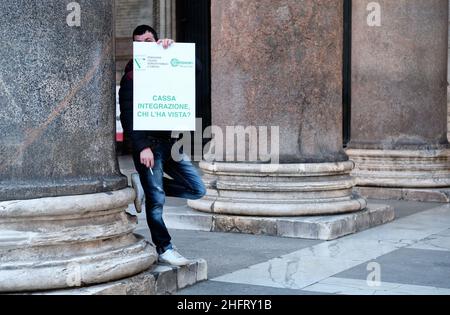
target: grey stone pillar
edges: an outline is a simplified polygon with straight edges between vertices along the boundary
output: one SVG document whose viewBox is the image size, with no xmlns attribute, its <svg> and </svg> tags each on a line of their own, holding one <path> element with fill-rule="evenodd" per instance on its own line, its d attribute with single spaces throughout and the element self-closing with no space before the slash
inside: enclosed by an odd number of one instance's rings
<svg viewBox="0 0 450 315">
<path fill-rule="evenodd" d="M 0 181 L 0 292 L 16 292 L 57 289 L 85 286 L 126 278 L 149 268 L 156 260 L 155 250 L 147 243 L 133 234 L 136 220 L 124 211 L 134 198 L 134 191 L 127 187 L 127 179 L 120 174 L 115 154 L 114 39 L 114 1 L 85 0 L 81 2 L 81 25 L 69 27 L 67 17 L 72 11 L 67 10 L 67 3 L 57 0 L 40 1 L 20 0 L 14 2 L 4 2 L 0 11 L 0 56 Z"/>
<path fill-rule="evenodd" d="M 438 0 L 424 1 L 419 0 L 399 1 L 380 0 L 381 25 L 377 26 L 369 26 L 367 21 L 369 1 L 353 0 L 352 60 L 352 123 L 350 148 L 347 152 L 357 165 L 354 172 L 363 195 L 371 197 L 384 198 L 448 201 L 450 182 L 450 154 L 447 136 L 447 66 L 448 44 L 448 0 Z"/>
<path fill-rule="evenodd" d="M 447 79 L 448 83 L 447 92 L 447 110 L 448 108 L 447 115 L 447 139 L 450 139 L 450 71 L 447 71 Z M 448 42 L 449 47 L 448 52 L 448 62 L 447 64 L 449 67 L 450 63 L 450 39 Z M 450 13 L 449 15 L 449 30 L 450 28 Z M 449 33 L 449 40 L 450 38 L 450 31 Z M 449 12 L 450 10 L 450 5 L 449 7 Z"/>
<path fill-rule="evenodd" d="M 176 0 L 158 0 L 155 4 L 155 20 L 158 22 L 155 26 L 157 31 L 160 38 L 171 38 L 176 39 Z"/>
<path fill-rule="evenodd" d="M 208 186 L 208 195 L 202 200 L 188 202 L 191 207 L 200 211 L 234 215 L 275 216 L 292 216 L 330 214 L 359 211 L 367 206 L 365 200 L 352 195 L 353 181 L 349 174 L 354 165 L 349 160 L 342 147 L 342 89 L 343 1 L 329 0 L 298 1 L 294 0 L 228 1 L 212 0 L 212 99 L 213 125 L 218 126 L 225 134 L 227 126 L 266 127 L 276 126 L 280 128 L 279 159 L 277 165 L 269 165 L 259 158 L 239 163 L 229 159 L 201 163 Z M 225 155 L 232 156 L 234 147 L 227 145 Z M 246 140 L 251 145 L 253 140 Z"/>
</svg>

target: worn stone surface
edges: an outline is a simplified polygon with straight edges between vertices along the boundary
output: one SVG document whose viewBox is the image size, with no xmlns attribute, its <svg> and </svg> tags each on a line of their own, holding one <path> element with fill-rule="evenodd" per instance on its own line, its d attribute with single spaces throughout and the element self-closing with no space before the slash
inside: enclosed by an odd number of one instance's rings
<svg viewBox="0 0 450 315">
<path fill-rule="evenodd" d="M 367 23 L 367 1 L 355 0 L 353 4 L 352 41 L 352 124 L 350 148 L 357 149 L 434 149 L 448 147 L 447 135 L 447 66 L 448 44 L 448 0 L 439 0 L 425 1 L 419 0 L 397 1 L 383 0 L 377 1 L 382 9 L 381 27 L 369 27 Z"/>
<path fill-rule="evenodd" d="M 23 292 L 69 288 L 93 285 L 132 276 L 150 268 L 157 260 L 156 250 L 141 237 L 133 234 L 137 224 L 136 218 L 126 213 L 125 209 L 134 198 L 135 194 L 131 188 L 115 192 L 86 195 L 0 202 L 0 292 Z"/>
<path fill-rule="evenodd" d="M 280 163 L 326 162 L 345 161 L 347 157 L 342 148 L 342 78 L 343 0 L 313 0 L 309 1 L 287 0 L 212 0 L 212 109 L 213 125 L 224 128 L 228 126 L 280 126 Z"/>
<path fill-rule="evenodd" d="M 169 266 L 163 265 L 158 265 L 152 272 L 156 280 L 156 287 L 158 295 L 167 295 L 172 294 L 176 292 L 178 287 L 177 276 L 177 269 Z"/>
<path fill-rule="evenodd" d="M 381 26 L 368 27 L 367 18 L 367 1 L 357 0 L 353 2 L 352 47 L 352 122 L 351 139 L 347 153 L 356 164 L 353 174 L 357 179 L 358 186 L 369 188 L 363 190 L 371 196 L 383 199 L 399 199 L 408 195 L 413 200 L 426 200 L 435 201 L 444 195 L 435 192 L 450 187 L 450 154 L 447 136 L 447 83 L 448 27 L 449 5 L 448 0 L 436 0 L 424 2 L 419 0 L 403 1 L 378 0 L 381 7 Z M 430 189 L 429 193 L 418 193 L 424 189 Z M 386 188 L 391 189 L 369 189 L 371 187 Z"/>
<path fill-rule="evenodd" d="M 366 198 L 384 200 L 403 200 L 407 201 L 430 202 L 450 203 L 450 189 L 448 188 L 423 189 L 401 188 L 372 187 L 356 187 L 355 190 L 362 196 Z"/>
<path fill-rule="evenodd" d="M 114 1 L 98 1 L 88 0 L 80 2 L 80 26 L 69 26 L 71 19 L 77 12 L 68 10 L 67 4 L 58 0 L 35 1 L 20 1 L 1 3 L 0 20 L 3 26 L 0 33 L 0 134 L 0 292 L 31 292 L 92 286 L 133 276 L 150 268 L 157 260 L 156 250 L 143 238 L 133 234 L 137 224 L 136 218 L 124 212 L 133 201 L 136 192 L 127 187 L 127 178 L 120 174 L 115 149 L 114 22 Z M 147 292 L 142 283 L 115 283 L 101 288 L 98 292 Z"/>
<path fill-rule="evenodd" d="M 121 189 L 127 186 L 126 178 L 120 175 L 115 154 L 115 110 L 113 1 L 98 1 L 88 0 L 81 2 L 81 27 L 69 27 L 66 20 L 70 13 L 67 9 L 67 3 L 56 0 L 41 1 L 33 0 L 20 0 L 3 2 L 0 17 L 2 27 L 0 31 L 0 56 L 0 140 L 0 201 L 102 192 Z"/>
<path fill-rule="evenodd" d="M 261 217 L 259 220 L 255 221 L 253 217 L 237 216 L 215 216 L 213 220 L 212 230 L 215 231 L 250 234 L 257 235 L 261 234 L 264 235 L 277 235 L 277 225 L 276 221 L 270 218 L 265 219 Z"/>
<path fill-rule="evenodd" d="M 192 285 L 196 283 L 197 281 L 197 263 L 192 264 L 179 269 L 177 275 L 177 285 L 179 289 L 181 289 Z"/>
<path fill-rule="evenodd" d="M 447 119 L 448 123 L 447 127 L 448 129 L 447 138 L 450 139 L 450 83 L 447 89 L 447 100 L 448 114 Z M 448 66 L 450 69 L 450 12 L 449 14 L 449 34 L 448 49 Z M 448 71 L 448 75 L 447 79 L 449 83 L 450 81 L 450 71 Z M 449 7 L 449 12 L 450 10 L 450 5 Z"/>
<path fill-rule="evenodd" d="M 206 260 L 202 259 L 197 261 L 197 268 L 198 266 L 197 273 L 197 282 L 209 280 L 208 279 L 208 265 Z"/>
<path fill-rule="evenodd" d="M 357 186 L 370 187 L 379 187 L 424 189 L 429 188 L 435 189 L 440 188 L 450 187 L 450 149 L 440 150 L 378 150 L 348 149 L 347 152 L 350 157 L 357 165 L 351 174 L 356 177 Z"/>
<path fill-rule="evenodd" d="M 203 281 L 207 280 L 207 264 L 205 260 L 194 261 L 187 266 L 177 267 L 165 265 L 156 265 L 147 270 L 142 273 L 132 277 L 105 284 L 77 289 L 52 291 L 32 293 L 35 295 L 171 295 L 182 289 Z"/>
<path fill-rule="evenodd" d="M 170 228 L 176 226 L 185 230 L 193 230 L 217 232 L 223 232 L 242 233 L 258 235 L 268 235 L 281 237 L 311 239 L 318 240 L 331 240 L 355 233 L 380 225 L 387 223 L 395 219 L 395 213 L 393 207 L 381 204 L 369 204 L 365 210 L 353 213 L 335 215 L 319 216 L 287 217 L 264 217 L 209 214 L 197 212 L 188 208 L 167 209 L 165 216 L 166 225 Z M 197 225 L 195 220 L 191 219 L 188 221 L 183 218 L 186 216 L 193 217 L 198 216 L 201 222 L 205 216 L 210 217 L 212 223 L 208 230 L 203 224 Z"/>
<path fill-rule="evenodd" d="M 34 295 L 156 295 L 156 291 L 157 287 L 155 279 L 152 273 L 147 272 L 136 276 L 107 284 L 72 290 L 66 290 L 37 293 Z"/>
<path fill-rule="evenodd" d="M 304 1 L 286 0 L 271 1 L 267 0 L 255 1 L 232 0 L 227 2 L 212 0 L 212 124 L 221 129 L 223 140 L 214 129 L 215 150 L 211 150 L 212 159 L 200 163 L 208 193 L 203 199 L 189 202 L 189 206 L 200 211 L 218 214 L 269 217 L 320 215 L 359 211 L 365 208 L 366 201 L 351 193 L 355 182 L 349 175 L 355 164 L 350 162 L 342 147 L 342 97 L 343 1 L 319 0 Z M 264 224 L 256 227 L 248 225 L 244 218 L 233 222 L 217 220 L 214 224 L 226 230 L 233 230 L 251 233 L 255 230 L 264 230 L 268 233 L 274 233 L 273 227 Z M 240 127 L 248 136 L 241 134 L 234 138 Z M 266 127 L 269 132 L 263 133 L 259 127 Z M 275 130 L 270 127 L 279 127 L 279 139 Z M 271 158 L 270 165 L 266 158 L 268 154 Z M 223 145 L 224 153 L 219 149 Z"/>
<path fill-rule="evenodd" d="M 171 222 L 171 229 L 177 229 L 181 230 L 188 226 L 195 225 L 199 229 L 203 231 L 209 231 L 213 223 L 212 221 L 212 217 L 206 213 L 198 212 L 189 213 L 184 213 L 184 215 L 179 217 L 178 220 Z M 171 213 L 175 211 L 179 207 L 164 207 L 164 217 L 167 212 Z"/>
<path fill-rule="evenodd" d="M 354 162 L 348 161 L 340 163 L 281 164 L 275 165 L 232 163 L 213 163 L 201 162 L 200 166 L 206 178 L 207 196 L 200 200 L 188 200 L 188 206 L 200 211 L 221 214 L 259 216 L 263 217 L 272 216 L 280 217 L 285 216 L 297 216 L 335 214 L 360 211 L 366 207 L 366 201 L 353 193 L 352 189 L 356 181 L 349 175 L 354 166 Z M 227 222 L 215 222 L 226 230 Z M 235 224 L 229 229 L 239 229 L 239 224 Z M 202 222 L 207 224 L 208 222 L 204 220 Z"/>
</svg>

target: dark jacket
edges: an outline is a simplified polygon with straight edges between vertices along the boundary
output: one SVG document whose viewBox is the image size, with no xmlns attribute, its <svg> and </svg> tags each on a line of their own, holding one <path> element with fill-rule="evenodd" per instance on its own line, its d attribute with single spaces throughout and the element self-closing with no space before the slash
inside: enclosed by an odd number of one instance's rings
<svg viewBox="0 0 450 315">
<path fill-rule="evenodd" d="M 127 65 L 125 69 L 125 73 L 121 80 L 119 94 L 120 111 L 121 111 L 120 119 L 124 130 L 124 135 L 130 139 L 135 153 L 140 153 L 145 149 L 150 147 L 151 141 L 153 139 L 170 139 L 172 132 L 168 131 L 134 131 L 133 128 L 133 59 Z"/>
</svg>

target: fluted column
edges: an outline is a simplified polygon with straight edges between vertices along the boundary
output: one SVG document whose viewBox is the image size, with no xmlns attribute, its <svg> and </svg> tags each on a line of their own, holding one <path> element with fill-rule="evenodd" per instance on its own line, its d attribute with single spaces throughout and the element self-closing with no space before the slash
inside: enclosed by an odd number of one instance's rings
<svg viewBox="0 0 450 315">
<path fill-rule="evenodd" d="M 381 16 L 380 25 L 370 26 L 367 21 L 369 1 L 353 0 L 352 57 L 352 118 L 351 141 L 347 152 L 356 163 L 355 175 L 362 193 L 371 197 L 447 201 L 450 184 L 450 154 L 447 138 L 447 66 L 448 44 L 448 0 L 435 0 L 425 1 L 417 0 L 399 1 L 381 0 L 378 14 Z"/>
<path fill-rule="evenodd" d="M 91 285 L 126 278 L 148 269 L 156 260 L 156 253 L 148 243 L 133 234 L 137 220 L 124 212 L 136 193 L 127 187 L 127 178 L 120 174 L 115 153 L 114 32 L 114 1 L 86 0 L 68 8 L 67 3 L 57 0 L 39 1 L 20 0 L 3 2 L 0 12 L 0 56 L 0 192 L 0 292 L 24 292 L 60 289 Z"/>
<path fill-rule="evenodd" d="M 328 214 L 358 211 L 366 207 L 365 200 L 352 195 L 354 180 L 349 176 L 354 164 L 349 160 L 342 148 L 342 87 L 343 1 L 325 0 L 298 1 L 294 0 L 234 0 L 228 1 L 212 0 L 212 108 L 213 124 L 223 132 L 223 138 L 231 139 L 233 135 L 227 134 L 227 126 L 241 126 L 245 128 L 260 127 L 279 127 L 279 135 L 270 133 L 269 139 L 261 139 L 264 134 L 258 133 L 260 144 L 266 140 L 279 148 L 279 155 L 269 164 L 260 157 L 239 162 L 233 159 L 238 148 L 224 144 L 224 154 L 213 161 L 203 161 L 201 165 L 208 187 L 208 194 L 203 200 L 188 202 L 191 207 L 201 211 L 225 214 L 264 216 L 292 216 Z M 244 141 L 248 145 L 255 145 L 256 138 Z M 244 153 L 251 153 L 248 146 Z"/>
<path fill-rule="evenodd" d="M 160 38 L 176 38 L 176 0 L 160 0 L 155 3 L 156 19 L 160 23 L 156 27 L 158 33 Z"/>
</svg>

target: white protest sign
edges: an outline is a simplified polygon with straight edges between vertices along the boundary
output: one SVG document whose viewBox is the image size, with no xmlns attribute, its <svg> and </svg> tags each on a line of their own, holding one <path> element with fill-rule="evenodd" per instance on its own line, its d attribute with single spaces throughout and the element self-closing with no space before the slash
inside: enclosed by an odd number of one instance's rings
<svg viewBox="0 0 450 315">
<path fill-rule="evenodd" d="M 133 97 L 134 105 L 134 130 L 139 131 L 195 131 L 196 119 L 195 96 L 195 44 L 181 43 L 174 43 L 167 49 L 155 43 L 134 42 L 134 71 L 133 75 L 134 89 Z"/>
</svg>

